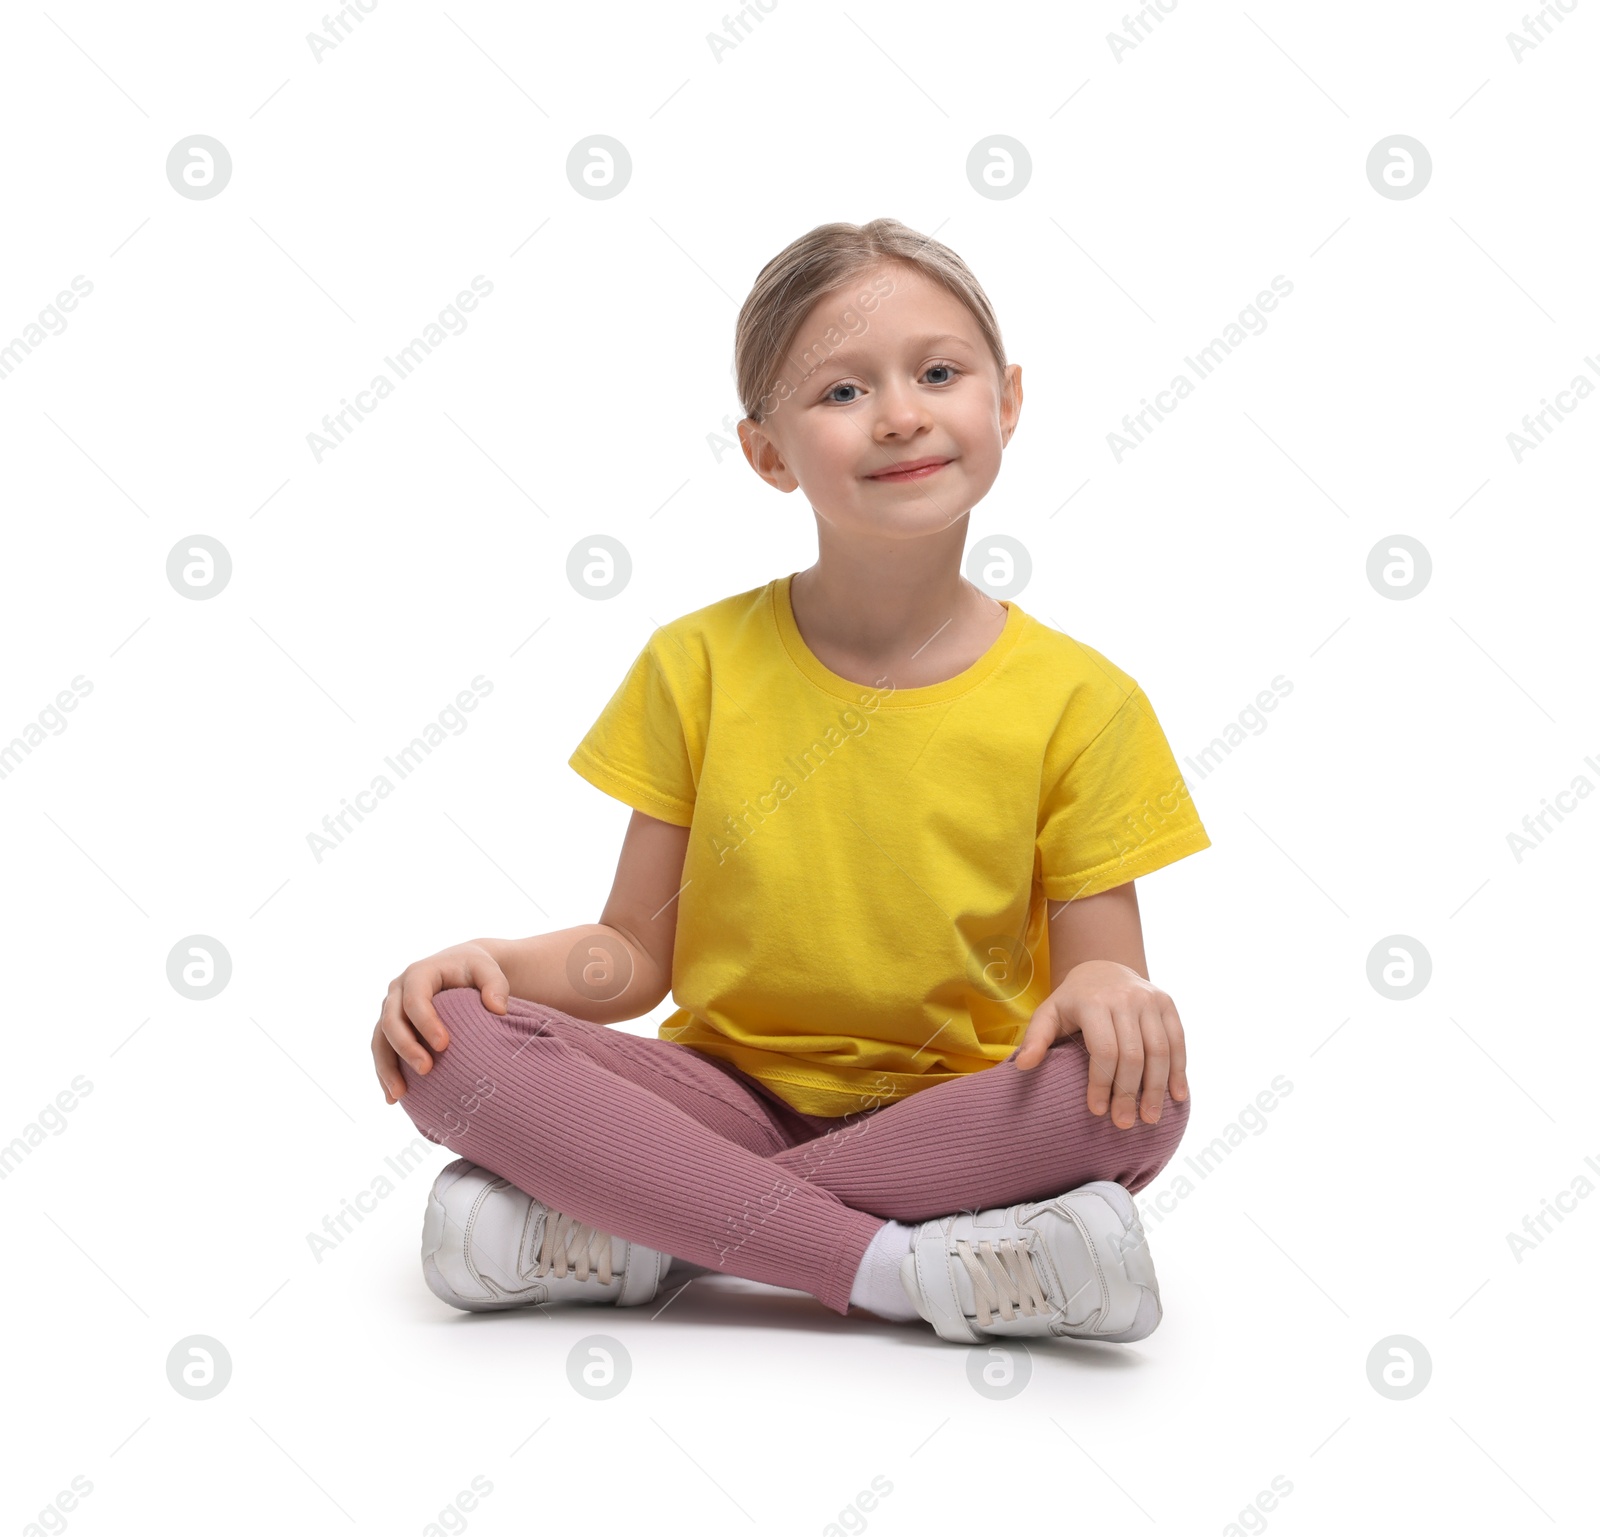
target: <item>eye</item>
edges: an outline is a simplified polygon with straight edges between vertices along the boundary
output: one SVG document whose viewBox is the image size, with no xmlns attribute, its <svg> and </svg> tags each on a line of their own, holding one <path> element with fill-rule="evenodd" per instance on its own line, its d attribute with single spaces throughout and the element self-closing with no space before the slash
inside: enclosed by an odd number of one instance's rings
<svg viewBox="0 0 1600 1537">
<path fill-rule="evenodd" d="M 948 385 L 962 372 L 955 364 L 937 363 L 928 366 L 923 375 L 940 372 L 951 376 L 945 379 L 935 379 L 930 382 L 936 385 Z M 838 404 L 855 404 L 855 398 L 841 399 L 835 392 L 842 390 L 860 391 L 861 387 L 855 384 L 842 382 L 831 387 L 823 397 L 823 401 Z"/>
</svg>

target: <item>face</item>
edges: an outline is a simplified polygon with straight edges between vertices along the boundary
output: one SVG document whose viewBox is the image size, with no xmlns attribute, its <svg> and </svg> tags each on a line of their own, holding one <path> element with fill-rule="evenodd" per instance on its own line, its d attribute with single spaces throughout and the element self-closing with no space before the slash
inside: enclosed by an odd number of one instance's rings
<svg viewBox="0 0 1600 1537">
<path fill-rule="evenodd" d="M 1015 428 L 1022 398 L 1020 365 L 1010 364 L 1003 378 L 970 311 L 941 285 L 903 264 L 887 264 L 816 302 L 800 328 L 780 385 L 761 424 L 746 418 L 738 426 L 746 457 L 763 479 L 785 492 L 800 488 L 816 513 L 841 531 L 907 539 L 942 530 L 966 515 L 984 497 L 998 474 L 1003 447 Z M 935 467 L 897 476 L 882 472 L 931 460 Z M 878 298 L 869 312 L 860 300 L 864 295 Z"/>
</svg>

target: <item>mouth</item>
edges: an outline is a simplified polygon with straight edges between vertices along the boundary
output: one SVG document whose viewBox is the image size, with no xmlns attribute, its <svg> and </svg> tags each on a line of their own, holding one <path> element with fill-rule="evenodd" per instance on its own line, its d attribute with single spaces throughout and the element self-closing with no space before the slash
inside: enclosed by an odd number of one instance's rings
<svg viewBox="0 0 1600 1537">
<path fill-rule="evenodd" d="M 865 477 L 876 481 L 889 482 L 903 482 L 926 478 L 946 466 L 951 460 L 938 458 L 923 458 L 892 467 L 888 470 L 875 473 Z"/>
</svg>

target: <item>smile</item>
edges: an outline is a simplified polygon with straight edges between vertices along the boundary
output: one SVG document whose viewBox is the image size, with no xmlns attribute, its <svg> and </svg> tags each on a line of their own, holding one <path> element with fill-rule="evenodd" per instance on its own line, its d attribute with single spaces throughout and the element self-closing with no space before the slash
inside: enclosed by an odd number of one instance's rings
<svg viewBox="0 0 1600 1537">
<path fill-rule="evenodd" d="M 951 462 L 946 459 L 920 462 L 902 469 L 872 475 L 867 478 L 883 482 L 903 482 L 923 479 L 937 472 Z"/>
</svg>

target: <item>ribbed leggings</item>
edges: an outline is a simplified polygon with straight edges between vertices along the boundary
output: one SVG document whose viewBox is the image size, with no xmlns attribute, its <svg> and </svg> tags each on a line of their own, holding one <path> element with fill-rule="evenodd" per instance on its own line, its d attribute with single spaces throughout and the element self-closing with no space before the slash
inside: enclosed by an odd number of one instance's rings
<svg viewBox="0 0 1600 1537">
<path fill-rule="evenodd" d="M 606 1028 L 535 1002 L 511 998 L 505 1016 L 487 1009 L 475 988 L 441 990 L 433 1000 L 450 1038 L 426 1074 L 400 1063 L 409 1090 L 399 1101 L 425 1137 L 484 1167 L 555 1209 L 603 1231 L 723 1273 L 809 1293 L 843 1315 L 863 1253 L 886 1217 L 908 1222 L 1057 1195 L 1098 1178 L 1138 1191 L 1159 1173 L 1179 1145 L 1193 1101 L 1165 1098 L 1158 1123 L 1121 1128 L 1086 1108 L 1088 1053 L 1080 1035 L 1056 1042 L 1036 1068 L 1022 1073 L 1011 1061 L 834 1119 L 800 1113 L 732 1065 L 679 1043 Z"/>
</svg>

